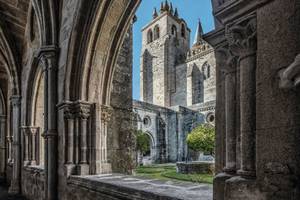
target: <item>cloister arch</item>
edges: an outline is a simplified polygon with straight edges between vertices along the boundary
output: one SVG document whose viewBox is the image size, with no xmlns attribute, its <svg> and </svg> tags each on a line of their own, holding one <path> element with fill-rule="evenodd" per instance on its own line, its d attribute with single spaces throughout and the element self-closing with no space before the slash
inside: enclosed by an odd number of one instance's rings
<svg viewBox="0 0 300 200">
<path fill-rule="evenodd" d="M 98 141 L 105 141 L 111 136 L 107 134 L 107 130 L 111 127 L 107 122 L 113 117 L 112 121 L 116 120 L 116 116 L 111 114 L 113 113 L 111 94 L 113 78 L 117 56 L 125 36 L 131 25 L 135 11 L 140 1 L 138 0 L 129 0 L 125 1 L 93 1 L 79 5 L 79 10 L 83 9 L 91 11 L 89 17 L 81 15 L 76 17 L 74 28 L 81 26 L 83 22 L 88 22 L 81 35 L 77 32 L 71 32 L 71 39 L 69 45 L 69 49 L 68 60 L 66 70 L 64 90 L 64 99 L 70 101 L 72 105 L 80 107 L 84 106 L 88 111 L 88 124 L 93 124 L 95 132 L 88 131 L 87 135 L 91 134 L 94 142 L 91 144 L 95 150 L 93 156 L 89 156 L 89 166 L 86 170 L 78 173 L 103 173 L 111 166 L 107 166 L 107 151 L 106 144 Z M 119 147 L 110 151 L 110 158 L 114 160 L 112 166 L 113 170 L 118 171 L 126 171 L 125 167 L 119 165 L 122 158 L 126 162 L 130 160 L 125 157 L 128 153 L 121 150 L 120 144 L 114 144 Z M 72 150 L 67 148 L 67 153 L 70 159 Z M 113 137 L 123 137 L 119 130 L 119 134 L 114 134 Z M 126 155 L 121 158 L 123 151 Z M 85 140 L 83 145 L 86 145 Z"/>
</svg>

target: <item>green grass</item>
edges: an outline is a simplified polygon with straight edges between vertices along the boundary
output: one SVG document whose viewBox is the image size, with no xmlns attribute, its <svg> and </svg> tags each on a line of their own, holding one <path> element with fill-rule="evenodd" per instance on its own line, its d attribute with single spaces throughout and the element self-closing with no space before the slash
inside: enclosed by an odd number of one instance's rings
<svg viewBox="0 0 300 200">
<path fill-rule="evenodd" d="M 209 174 L 180 174 L 176 172 L 176 166 L 174 165 L 153 165 L 149 166 L 144 166 L 138 167 L 135 171 L 135 175 L 138 176 L 154 179 L 164 180 L 179 181 L 185 181 L 199 183 L 205 183 L 212 184 L 213 180 L 213 175 Z"/>
</svg>

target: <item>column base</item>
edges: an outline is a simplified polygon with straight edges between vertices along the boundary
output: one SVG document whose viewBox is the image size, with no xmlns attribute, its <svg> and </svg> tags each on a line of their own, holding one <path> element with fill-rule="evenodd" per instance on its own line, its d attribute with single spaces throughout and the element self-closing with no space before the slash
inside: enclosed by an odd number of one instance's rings
<svg viewBox="0 0 300 200">
<path fill-rule="evenodd" d="M 264 199 L 262 193 L 260 193 L 259 189 L 256 184 L 256 180 L 254 179 L 247 179 L 240 176 L 235 176 L 225 181 L 225 190 L 224 194 L 225 196 L 224 200 L 241 200 L 241 199 L 245 200 Z"/>
<path fill-rule="evenodd" d="M 37 164 L 37 162 L 35 161 L 31 161 L 31 165 L 36 166 Z"/>
<path fill-rule="evenodd" d="M 213 181 L 213 199 L 216 200 L 224 200 L 225 184 L 226 180 L 227 180 L 233 177 L 232 175 L 225 173 L 220 173 L 216 175 Z"/>
<path fill-rule="evenodd" d="M 227 174 L 232 175 L 236 175 L 237 173 L 236 169 L 234 168 L 226 168 L 226 167 L 222 170 Z"/>
<path fill-rule="evenodd" d="M 238 169 L 237 174 L 244 178 L 249 179 L 255 179 L 256 176 L 256 172 L 254 171 L 247 171 L 243 170 L 239 170 Z"/>
<path fill-rule="evenodd" d="M 11 185 L 10 185 L 8 193 L 14 195 L 20 194 L 20 188 L 19 181 L 13 180 L 11 181 Z"/>
<path fill-rule="evenodd" d="M 90 173 L 90 168 L 88 164 L 80 164 L 77 169 L 78 169 L 78 175 L 89 175 Z"/>
<path fill-rule="evenodd" d="M 65 167 L 65 173 L 67 176 L 76 175 L 76 166 L 73 164 L 66 164 Z"/>
<path fill-rule="evenodd" d="M 24 161 L 23 164 L 25 167 L 30 165 L 32 163 L 29 161 Z"/>
<path fill-rule="evenodd" d="M 112 173 L 112 168 L 110 163 L 102 163 L 101 162 L 100 167 L 99 171 L 100 169 L 100 174 L 107 174 Z"/>
</svg>

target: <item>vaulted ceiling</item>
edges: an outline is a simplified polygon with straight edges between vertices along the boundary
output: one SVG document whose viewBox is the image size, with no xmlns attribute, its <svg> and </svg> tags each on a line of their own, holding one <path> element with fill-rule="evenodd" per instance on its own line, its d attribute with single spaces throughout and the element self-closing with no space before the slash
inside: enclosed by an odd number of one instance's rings
<svg viewBox="0 0 300 200">
<path fill-rule="evenodd" d="M 5 23 L 7 30 L 8 33 L 12 33 L 10 35 L 15 42 L 16 45 L 19 51 L 19 53 L 21 53 L 23 49 L 24 38 L 26 25 L 27 21 L 27 14 L 30 0 L 0 0 L 0 14 L 1 20 Z"/>
</svg>

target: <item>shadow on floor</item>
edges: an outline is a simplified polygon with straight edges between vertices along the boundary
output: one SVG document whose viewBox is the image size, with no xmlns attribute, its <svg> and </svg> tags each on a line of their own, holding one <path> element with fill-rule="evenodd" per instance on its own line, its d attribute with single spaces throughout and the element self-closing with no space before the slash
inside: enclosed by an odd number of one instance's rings
<svg viewBox="0 0 300 200">
<path fill-rule="evenodd" d="M 8 192 L 8 187 L 3 178 L 0 178 L 0 200 L 26 200 L 25 198 L 19 195 L 9 195 Z"/>
</svg>

